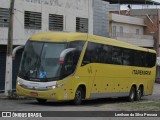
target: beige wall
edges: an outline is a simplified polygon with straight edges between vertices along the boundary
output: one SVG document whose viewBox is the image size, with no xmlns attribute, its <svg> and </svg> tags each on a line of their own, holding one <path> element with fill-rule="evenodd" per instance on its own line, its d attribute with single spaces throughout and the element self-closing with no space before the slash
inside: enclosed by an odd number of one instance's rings
<svg viewBox="0 0 160 120">
<path fill-rule="evenodd" d="M 144 24 L 144 20 L 141 18 L 134 17 L 122 15 L 112 13 L 112 20 L 116 22 L 125 23 L 137 25 L 139 25 L 143 26 Z"/>
<path fill-rule="evenodd" d="M 115 26 L 116 26 L 116 30 L 119 34 L 120 30 L 120 27 L 123 27 L 123 32 L 125 33 L 129 33 L 136 34 L 136 29 L 139 29 L 139 34 L 142 35 L 143 35 L 143 26 L 134 25 L 130 24 L 120 23 L 116 22 L 112 22 L 112 27 Z M 113 30 L 113 29 L 112 28 L 112 30 Z"/>
<path fill-rule="evenodd" d="M 118 40 L 119 40 L 132 44 L 143 47 L 153 47 L 154 45 L 154 43 L 153 36 L 149 35 L 144 35 L 144 19 L 135 17 L 128 16 L 115 14 L 113 13 L 111 13 L 110 16 L 110 36 Z M 115 31 L 113 30 L 113 26 L 116 26 L 116 34 L 114 33 Z M 120 33 L 120 27 L 124 28 L 123 29 L 123 33 Z M 137 28 L 139 30 L 139 34 L 136 33 Z"/>
</svg>

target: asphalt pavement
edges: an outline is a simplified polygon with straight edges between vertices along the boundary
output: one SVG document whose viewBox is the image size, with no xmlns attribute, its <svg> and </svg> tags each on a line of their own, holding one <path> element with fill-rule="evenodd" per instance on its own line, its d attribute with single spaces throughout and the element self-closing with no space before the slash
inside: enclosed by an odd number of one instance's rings
<svg viewBox="0 0 160 120">
<path fill-rule="evenodd" d="M 119 98 L 108 98 L 104 99 L 88 100 L 84 101 L 82 105 L 78 106 L 73 105 L 72 102 L 65 102 L 49 101 L 45 104 L 44 105 L 40 105 L 36 100 L 32 99 L 26 99 L 22 98 L 16 99 L 8 99 L 4 94 L 0 94 L 0 111 L 53 111 L 54 114 L 54 111 L 129 111 L 132 109 L 127 109 L 127 107 L 121 108 L 120 104 L 125 104 L 127 101 L 123 99 Z M 128 117 L 130 118 L 124 117 L 101 117 L 84 117 L 86 118 L 80 117 L 57 117 L 52 118 L 46 117 L 48 118 L 23 118 L 23 120 L 52 120 L 59 120 L 63 119 L 68 120 L 74 119 L 75 120 L 80 120 L 84 119 L 89 120 L 103 120 L 107 119 L 120 120 L 138 120 L 136 119 L 145 120 L 158 120 L 160 119 L 156 117 L 154 118 L 150 117 L 146 118 L 142 117 L 141 118 L 135 117 Z M 154 100 L 160 100 L 160 84 L 155 83 L 154 88 L 153 94 L 152 95 L 143 97 L 143 100 L 149 100 L 147 101 Z M 10 120 L 18 120 L 22 118 L 20 118 L 13 118 Z M 8 120 L 8 118 L 0 118 L 0 120 Z"/>
</svg>

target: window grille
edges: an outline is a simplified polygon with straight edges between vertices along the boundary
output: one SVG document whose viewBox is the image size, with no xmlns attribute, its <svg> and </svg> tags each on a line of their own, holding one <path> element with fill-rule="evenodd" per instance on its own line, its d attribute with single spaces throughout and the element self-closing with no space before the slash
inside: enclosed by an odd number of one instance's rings
<svg viewBox="0 0 160 120">
<path fill-rule="evenodd" d="M 54 31 L 63 31 L 63 15 L 49 14 L 49 30 Z"/>
<path fill-rule="evenodd" d="M 9 9 L 5 8 L 0 8 L 0 27 L 8 27 L 9 25 Z"/>
<path fill-rule="evenodd" d="M 77 17 L 76 20 L 76 32 L 80 32 L 87 33 L 88 31 L 88 19 L 86 18 L 81 18 Z"/>
<path fill-rule="evenodd" d="M 41 13 L 37 12 L 25 11 L 24 24 L 25 22 L 25 29 L 41 29 Z"/>
</svg>

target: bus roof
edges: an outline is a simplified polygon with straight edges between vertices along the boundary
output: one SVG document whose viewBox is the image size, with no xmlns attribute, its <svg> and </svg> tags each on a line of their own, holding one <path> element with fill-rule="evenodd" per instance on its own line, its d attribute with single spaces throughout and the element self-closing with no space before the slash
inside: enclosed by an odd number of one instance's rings
<svg viewBox="0 0 160 120">
<path fill-rule="evenodd" d="M 85 33 L 69 32 L 42 32 L 44 33 L 39 33 L 32 36 L 31 37 L 29 40 L 35 41 L 56 42 L 66 42 L 78 40 L 88 41 L 95 42 L 99 43 L 104 44 L 115 46 L 131 49 L 143 51 L 149 52 L 156 53 L 154 50 L 140 47 L 128 43 L 113 39 L 99 36 L 89 34 Z"/>
<path fill-rule="evenodd" d="M 87 34 L 85 33 L 68 32 L 45 32 L 43 33 L 39 33 L 32 36 L 31 36 L 30 40 L 39 41 L 54 42 L 67 42 L 77 40 L 82 40 L 86 41 L 87 39 Z"/>
<path fill-rule="evenodd" d="M 102 36 L 97 36 L 93 35 L 94 37 L 95 38 L 91 40 L 94 41 L 95 41 L 99 43 L 110 45 L 120 47 L 131 49 L 143 51 L 148 52 L 156 53 L 155 50 L 141 47 L 131 44 L 118 40 L 110 38 L 100 37 Z"/>
</svg>

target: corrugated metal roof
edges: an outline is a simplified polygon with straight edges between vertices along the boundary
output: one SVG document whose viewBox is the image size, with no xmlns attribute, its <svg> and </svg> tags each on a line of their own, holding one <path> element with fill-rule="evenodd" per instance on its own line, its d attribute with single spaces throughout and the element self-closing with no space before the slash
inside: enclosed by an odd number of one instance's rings
<svg viewBox="0 0 160 120">
<path fill-rule="evenodd" d="M 152 0 L 103 0 L 106 1 L 110 2 L 110 4 L 141 4 L 154 5 L 160 5 L 160 2 L 156 2 Z"/>
</svg>

